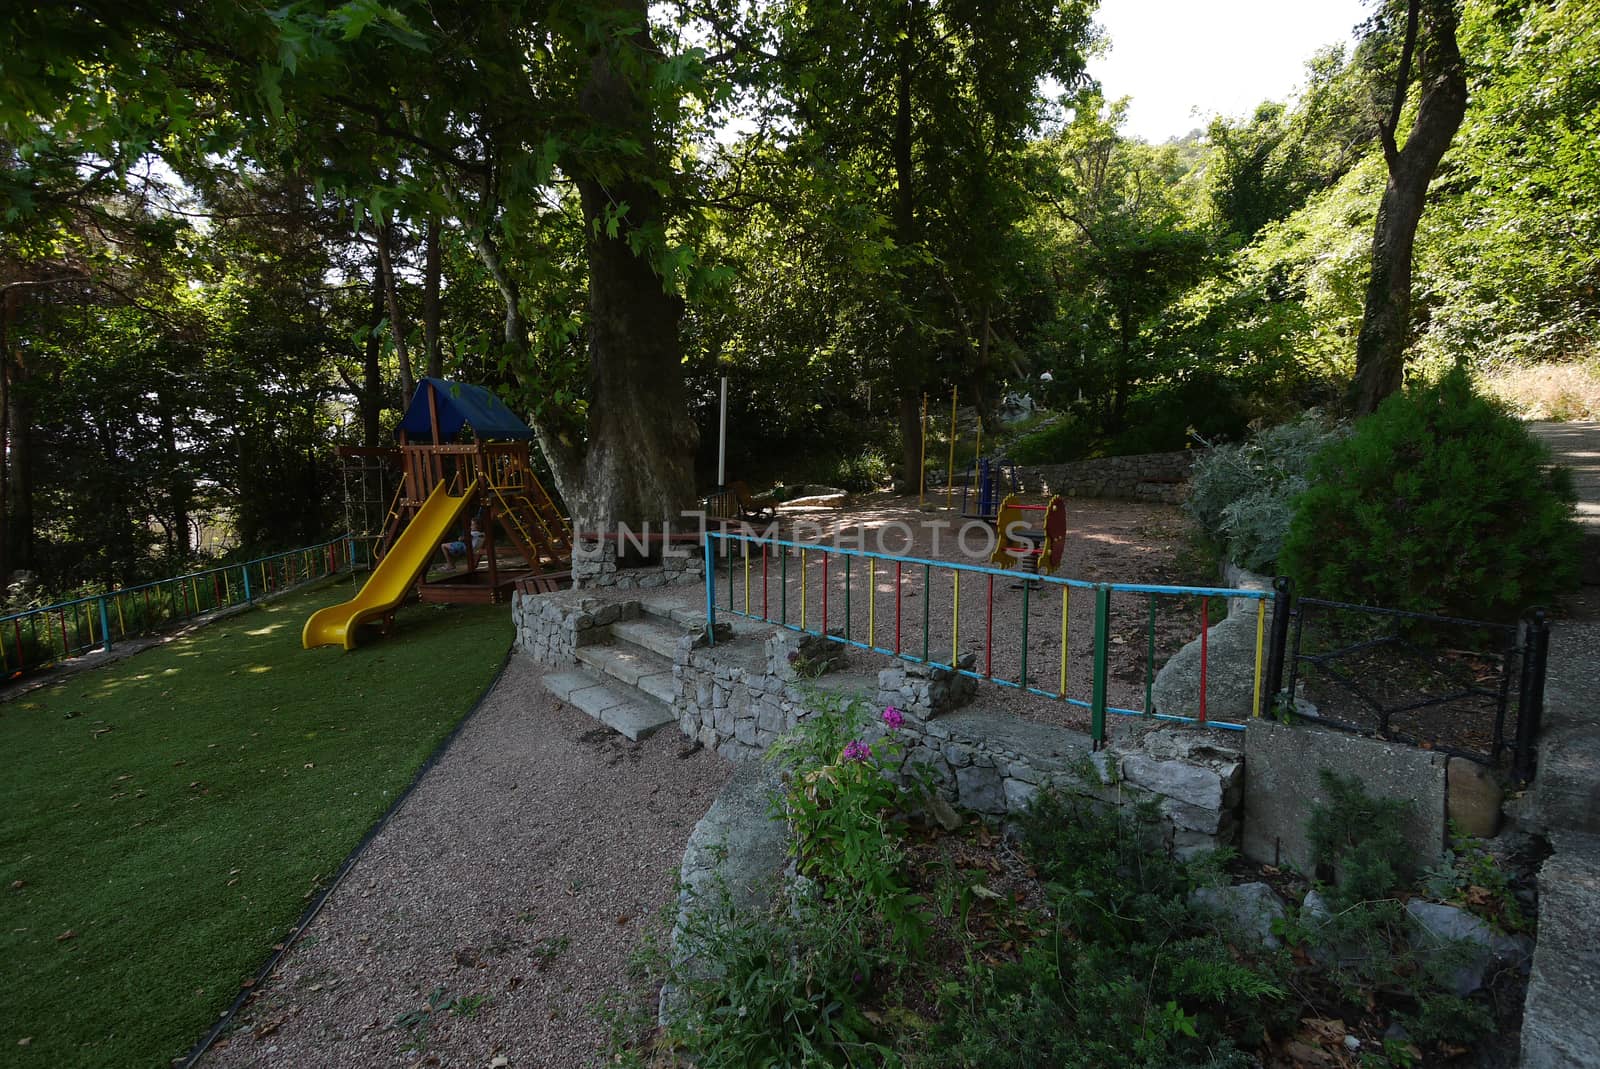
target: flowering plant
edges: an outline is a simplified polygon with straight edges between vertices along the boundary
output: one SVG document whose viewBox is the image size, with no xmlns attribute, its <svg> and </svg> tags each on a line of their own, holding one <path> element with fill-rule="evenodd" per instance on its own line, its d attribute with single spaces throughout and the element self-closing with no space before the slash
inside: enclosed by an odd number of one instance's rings
<svg viewBox="0 0 1600 1069">
<path fill-rule="evenodd" d="M 904 746 L 889 733 L 867 742 L 870 713 L 865 703 L 820 695 L 811 715 L 802 721 L 796 736 L 778 750 L 791 772 L 782 808 L 794 834 L 792 848 L 799 872 L 813 879 L 825 897 L 836 898 L 868 896 L 895 933 L 906 939 L 917 939 L 925 926 L 902 870 L 904 855 L 896 812 L 904 806 L 906 790 L 891 775 L 898 770 Z M 890 706 L 876 717 L 890 732 L 904 725 L 904 715 Z"/>
</svg>

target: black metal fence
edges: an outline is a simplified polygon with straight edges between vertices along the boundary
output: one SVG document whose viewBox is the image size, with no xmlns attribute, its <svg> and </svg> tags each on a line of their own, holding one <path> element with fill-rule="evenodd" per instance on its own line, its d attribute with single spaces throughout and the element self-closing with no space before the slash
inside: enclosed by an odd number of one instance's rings
<svg viewBox="0 0 1600 1069">
<path fill-rule="evenodd" d="M 1419 746 L 1493 765 L 1510 760 L 1512 776 L 1525 783 L 1534 776 L 1535 743 L 1542 716 L 1549 629 L 1544 610 L 1532 610 L 1512 624 L 1403 611 L 1293 596 L 1287 581 L 1279 580 L 1269 672 L 1279 709 L 1332 728 Z"/>
</svg>

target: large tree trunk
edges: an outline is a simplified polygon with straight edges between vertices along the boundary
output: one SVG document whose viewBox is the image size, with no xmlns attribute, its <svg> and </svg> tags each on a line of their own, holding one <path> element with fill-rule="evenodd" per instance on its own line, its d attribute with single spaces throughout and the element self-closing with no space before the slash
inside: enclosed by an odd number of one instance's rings
<svg viewBox="0 0 1600 1069">
<path fill-rule="evenodd" d="M 910 248 L 917 239 L 913 106 L 913 83 L 921 0 L 907 0 L 905 27 L 896 52 L 896 103 L 891 152 L 896 182 L 894 209 L 895 238 L 902 248 Z M 922 484 L 921 396 L 925 389 L 926 363 L 919 332 L 915 328 L 913 316 L 896 340 L 892 367 L 901 390 L 899 408 L 902 443 L 902 477 L 906 493 Z M 917 301 L 910 267 L 902 267 L 901 283 L 904 309 L 910 309 Z"/>
<path fill-rule="evenodd" d="M 190 520 L 193 502 L 193 486 L 189 479 L 177 442 L 177 434 L 171 406 L 166 397 L 158 397 L 158 433 L 163 462 L 163 478 L 167 508 L 163 524 L 167 528 L 168 550 L 174 561 L 181 566 L 190 559 L 192 547 Z"/>
<path fill-rule="evenodd" d="M 402 397 L 400 407 L 403 411 L 409 404 L 415 391 L 415 384 L 406 341 L 406 328 L 401 316 L 392 257 L 393 225 L 385 219 L 377 229 L 377 251 L 380 277 L 388 314 L 391 336 L 396 352 L 399 367 L 400 385 Z"/>
<path fill-rule="evenodd" d="M 371 319 L 365 342 L 363 358 L 363 380 L 358 402 L 362 421 L 363 447 L 374 448 L 381 446 L 382 373 L 381 364 L 382 343 L 379 332 L 384 318 L 384 292 L 380 272 L 375 271 L 373 278 Z"/>
<path fill-rule="evenodd" d="M 699 435 L 686 410 L 679 328 L 683 302 L 668 292 L 648 259 L 633 252 L 632 233 L 660 225 L 665 207 L 652 179 L 667 177 L 656 144 L 648 86 L 628 77 L 648 77 L 658 53 L 648 34 L 648 0 L 610 0 L 605 4 L 630 31 L 603 35 L 594 48 L 579 104 L 598 137 L 626 138 L 646 147 L 644 158 L 633 156 L 622 167 L 600 160 L 604 171 L 582 157 L 573 162 L 587 233 L 590 381 L 588 440 L 584 458 L 582 493 L 567 500 L 581 528 L 602 531 L 619 522 L 661 521 L 689 507 L 695 498 L 693 460 Z M 606 216 L 624 204 L 627 212 L 612 231 Z M 641 65 L 629 52 L 645 53 L 647 61 Z"/>
<path fill-rule="evenodd" d="M 427 223 L 425 242 L 424 282 L 422 305 L 423 339 L 428 377 L 443 378 L 440 336 L 441 315 L 440 288 L 442 270 L 440 240 L 441 220 L 436 216 L 431 216 Z"/>
<path fill-rule="evenodd" d="M 1389 177 L 1377 215 L 1372 243 L 1371 269 L 1362 324 L 1357 343 L 1357 367 L 1352 400 L 1357 415 L 1369 414 L 1402 385 L 1405 353 L 1409 341 L 1413 243 L 1431 179 L 1464 116 L 1469 91 L 1456 39 L 1456 13 L 1453 0 L 1410 0 L 1407 34 L 1391 114 L 1381 131 Z M 1403 149 L 1397 145 L 1394 135 L 1407 90 L 1410 57 L 1414 46 L 1419 45 L 1422 95 L 1412 127 Z"/>
<path fill-rule="evenodd" d="M 8 583 L 12 574 L 19 570 L 28 570 L 34 567 L 34 527 L 32 485 L 33 463 L 33 407 L 27 391 L 27 368 L 19 351 L 11 352 L 9 330 L 5 355 L 5 420 L 7 435 L 5 442 L 5 487 L 4 572 L 0 576 L 0 583 Z"/>
</svg>

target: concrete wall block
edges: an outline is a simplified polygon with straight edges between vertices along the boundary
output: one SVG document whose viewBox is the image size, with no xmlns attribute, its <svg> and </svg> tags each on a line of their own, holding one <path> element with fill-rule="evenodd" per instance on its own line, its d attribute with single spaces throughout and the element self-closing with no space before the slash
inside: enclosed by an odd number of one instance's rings
<svg viewBox="0 0 1600 1069">
<path fill-rule="evenodd" d="M 1290 865 L 1308 873 L 1313 863 L 1305 828 L 1315 805 L 1327 803 L 1318 774 L 1321 768 L 1359 779 L 1369 795 L 1408 802 L 1403 831 L 1420 867 L 1437 863 L 1446 844 L 1446 756 L 1440 753 L 1303 724 L 1285 725 L 1269 719 L 1251 720 L 1246 731 L 1246 759 L 1242 853 L 1253 861 Z"/>
<path fill-rule="evenodd" d="M 1222 809 L 1223 787 L 1218 772 L 1177 760 L 1158 760 L 1143 754 L 1132 754 L 1122 760 L 1122 774 L 1124 778 L 1155 793 L 1198 807 L 1218 810 Z"/>
</svg>

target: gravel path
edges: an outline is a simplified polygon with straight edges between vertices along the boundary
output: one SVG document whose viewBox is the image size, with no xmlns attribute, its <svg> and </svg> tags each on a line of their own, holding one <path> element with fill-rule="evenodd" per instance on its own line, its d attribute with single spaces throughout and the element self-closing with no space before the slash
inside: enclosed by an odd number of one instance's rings
<svg viewBox="0 0 1600 1069">
<path fill-rule="evenodd" d="M 679 733 L 667 729 L 636 745 L 553 699 L 541 688 L 539 667 L 517 655 L 449 750 L 373 843 L 264 988 L 240 1015 L 239 1026 L 202 1059 L 210 1067 L 456 1066 L 565 1067 L 593 1064 L 607 1032 L 594 1011 L 605 996 L 628 987 L 627 962 L 645 932 L 656 929 L 689 833 L 731 774 L 731 765 L 706 750 L 687 751 Z M 437 989 L 437 1009 L 419 1019 Z M 395 1022 L 412 1013 L 412 1028 Z"/>
</svg>

